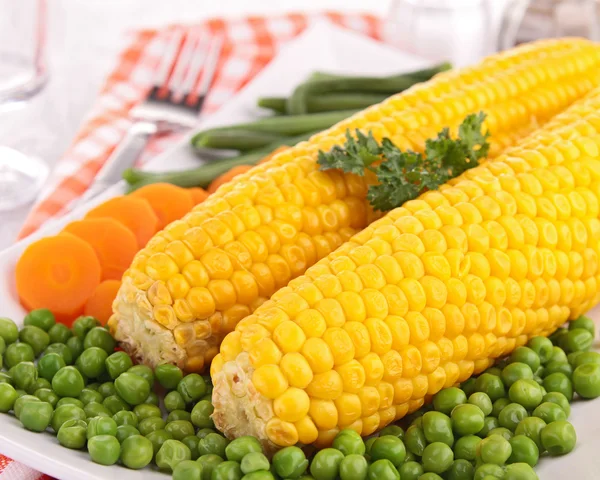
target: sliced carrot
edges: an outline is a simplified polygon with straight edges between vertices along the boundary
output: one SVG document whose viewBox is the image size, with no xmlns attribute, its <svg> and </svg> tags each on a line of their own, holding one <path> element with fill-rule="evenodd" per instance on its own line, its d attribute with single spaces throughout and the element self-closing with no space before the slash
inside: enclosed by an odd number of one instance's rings
<svg viewBox="0 0 600 480">
<path fill-rule="evenodd" d="M 129 195 L 112 198 L 89 211 L 85 218 L 113 218 L 124 225 L 133 232 L 137 239 L 139 249 L 143 248 L 146 244 L 158 230 L 158 218 L 147 200 L 140 198 L 136 198 Z M 114 242 L 118 242 L 117 238 Z"/>
<path fill-rule="evenodd" d="M 187 190 L 192 198 L 192 202 L 196 205 L 201 203 L 208 198 L 209 194 L 206 190 L 205 190 L 201 188 L 196 187 L 192 188 L 188 188 Z"/>
<path fill-rule="evenodd" d="M 105 325 L 112 314 L 112 305 L 115 298 L 121 285 L 121 281 L 117 280 L 105 280 L 97 286 L 97 287 L 86 303 L 84 309 L 84 315 L 92 316 L 101 322 L 102 325 Z"/>
<path fill-rule="evenodd" d="M 158 217 L 158 229 L 161 230 L 167 225 L 176 220 L 180 219 L 193 208 L 194 204 L 188 190 L 169 183 L 155 183 L 144 186 L 130 194 L 131 196 L 147 200 Z"/>
<path fill-rule="evenodd" d="M 63 233 L 56 236 L 43 238 L 29 245 L 18 260 L 15 271 L 16 287 L 20 300 L 28 309 L 47 308 L 53 312 L 57 320 L 68 325 L 82 312 L 85 304 L 100 282 L 101 270 L 99 261 L 93 248 L 83 240 L 71 234 Z"/>
<path fill-rule="evenodd" d="M 289 146 L 283 145 L 282 145 L 266 156 L 259 161 L 258 164 L 262 164 L 267 162 L 271 160 L 274 156 L 290 148 Z"/>
<path fill-rule="evenodd" d="M 254 167 L 251 165 L 241 165 L 232 168 L 225 173 L 215 178 L 210 184 L 207 190 L 209 194 L 214 193 L 222 185 L 232 180 L 236 176 L 244 173 Z"/>
<path fill-rule="evenodd" d="M 102 271 L 101 280 L 120 280 L 124 272 L 130 265 L 138 249 L 137 239 L 131 230 L 113 218 L 87 218 L 82 220 L 72 222 L 65 227 L 63 231 L 70 233 L 84 240 L 94 248 L 100 262 Z"/>
</svg>

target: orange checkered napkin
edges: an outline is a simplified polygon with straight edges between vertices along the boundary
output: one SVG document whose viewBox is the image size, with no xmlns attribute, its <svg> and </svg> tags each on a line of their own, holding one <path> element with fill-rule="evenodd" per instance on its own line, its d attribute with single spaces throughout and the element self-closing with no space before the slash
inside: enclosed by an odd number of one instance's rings
<svg viewBox="0 0 600 480">
<path fill-rule="evenodd" d="M 272 59 L 282 45 L 302 32 L 309 24 L 326 19 L 345 27 L 377 38 L 380 24 L 377 18 L 364 14 L 340 14 L 328 12 L 308 15 L 292 14 L 274 17 L 250 17 L 234 20 L 212 19 L 192 26 L 173 26 L 160 30 L 146 30 L 137 32 L 129 46 L 123 51 L 117 66 L 108 78 L 95 104 L 69 149 L 57 165 L 55 186 L 31 211 L 20 234 L 20 239 L 32 233 L 46 221 L 65 213 L 69 204 L 83 193 L 93 181 L 94 177 L 125 133 L 130 124 L 127 113 L 135 104 L 143 99 L 151 84 L 160 56 L 173 29 L 202 34 L 223 34 L 226 39 L 215 77 L 203 113 L 208 114 L 215 111 L 235 94 L 259 71 Z M 175 141 L 178 136 L 168 136 L 150 143 L 141 161 L 157 153 Z"/>
<path fill-rule="evenodd" d="M 66 213 L 67 207 L 86 190 L 101 167 L 125 133 L 130 124 L 127 113 L 135 104 L 143 99 L 151 84 L 153 73 L 159 61 L 159 56 L 174 29 L 203 34 L 224 34 L 225 42 L 215 78 L 205 105 L 204 113 L 208 114 L 215 111 L 235 94 L 272 59 L 282 45 L 295 37 L 311 24 L 325 19 L 377 39 L 381 21 L 371 15 L 361 14 L 340 14 L 328 12 L 308 15 L 295 14 L 273 17 L 250 17 L 232 20 L 216 19 L 208 20 L 196 25 L 168 27 L 160 30 L 147 30 L 136 32 L 131 43 L 122 53 L 116 68 L 108 78 L 95 104 L 70 147 L 56 167 L 57 184 L 31 211 L 20 234 L 21 239 L 32 233 L 48 220 Z M 5 457 L 0 454 L 0 480 L 50 480 L 47 476 Z M 178 136 L 167 136 L 151 142 L 142 156 L 141 162 L 177 141 Z"/>
</svg>

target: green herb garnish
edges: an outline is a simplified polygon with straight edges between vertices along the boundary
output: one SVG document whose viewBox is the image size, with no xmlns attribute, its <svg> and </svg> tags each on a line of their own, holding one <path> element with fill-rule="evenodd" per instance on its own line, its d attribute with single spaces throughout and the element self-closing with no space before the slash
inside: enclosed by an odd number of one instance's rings
<svg viewBox="0 0 600 480">
<path fill-rule="evenodd" d="M 448 128 L 443 129 L 436 138 L 427 140 L 424 153 L 409 151 L 403 152 L 385 137 L 380 144 L 370 132 L 366 135 L 356 129 L 354 138 L 348 130 L 346 134 L 346 141 L 343 147 L 335 146 L 327 153 L 320 151 L 318 155 L 318 161 L 321 170 L 335 169 L 362 176 L 367 169 L 375 173 L 379 183 L 369 187 L 367 198 L 375 210 L 386 211 L 399 207 L 407 201 L 415 198 L 425 190 L 433 190 L 467 170 L 478 165 L 480 159 L 486 157 L 490 146 L 488 142 L 489 133 L 482 133 L 482 128 L 486 115 L 482 112 L 467 116 L 458 129 L 458 138 L 452 139 Z"/>
</svg>

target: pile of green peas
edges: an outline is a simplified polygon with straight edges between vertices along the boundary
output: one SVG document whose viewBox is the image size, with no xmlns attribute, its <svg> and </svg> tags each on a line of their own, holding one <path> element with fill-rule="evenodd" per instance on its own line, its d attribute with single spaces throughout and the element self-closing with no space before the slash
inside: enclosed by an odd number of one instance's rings
<svg viewBox="0 0 600 480">
<path fill-rule="evenodd" d="M 0 318 L 0 413 L 11 413 L 31 432 L 53 432 L 62 446 L 73 449 L 86 449 L 94 462 L 104 465 L 120 464 L 130 469 L 157 468 L 172 475 L 174 480 L 485 480 L 537 480 L 534 468 L 542 455 L 559 456 L 574 450 L 577 434 L 568 419 L 573 398 L 591 399 L 600 396 L 600 354 L 590 351 L 595 334 L 593 322 L 584 315 L 548 338 L 536 337 L 488 370 L 456 387 L 444 389 L 434 396 L 432 403 L 402 421 L 401 425 L 391 425 L 366 440 L 352 430 L 340 430 L 330 447 L 315 452 L 294 446 L 282 449 L 269 458 L 257 438 L 246 436 L 230 441 L 215 429 L 211 416 L 213 412 L 211 378 L 195 374 L 184 375 L 178 367 L 164 364 L 154 369 L 135 364 L 126 353 L 118 350 L 111 334 L 92 317 L 79 317 L 70 328 L 56 322 L 51 312 L 42 308 L 27 315 L 21 330 L 8 318 Z"/>
</svg>

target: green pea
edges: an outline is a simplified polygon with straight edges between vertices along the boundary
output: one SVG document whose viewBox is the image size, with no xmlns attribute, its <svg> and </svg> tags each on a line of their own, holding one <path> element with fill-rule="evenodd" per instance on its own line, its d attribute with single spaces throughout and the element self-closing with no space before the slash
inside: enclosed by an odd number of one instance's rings
<svg viewBox="0 0 600 480">
<path fill-rule="evenodd" d="M 530 339 L 527 345 L 530 348 L 537 354 L 540 359 L 541 363 L 546 363 L 550 358 L 552 354 L 552 350 L 553 346 L 551 341 L 547 337 L 537 336 Z"/>
<path fill-rule="evenodd" d="M 118 395 L 111 395 L 113 396 L 106 397 L 103 401 L 103 406 L 110 412 L 111 416 L 115 414 L 120 411 L 126 411 L 130 410 L 130 406 Z"/>
<path fill-rule="evenodd" d="M 341 480 L 366 480 L 368 469 L 368 463 L 363 455 L 355 454 L 350 454 L 343 458 L 339 465 L 339 476 Z M 400 474 L 407 480 L 411 480 L 408 470 L 410 466 L 406 468 L 406 472 Z M 405 462 L 402 466 L 408 465 Z M 408 462 L 412 464 L 416 462 Z"/>
<path fill-rule="evenodd" d="M 407 450 L 415 455 L 422 456 L 424 449 L 427 444 L 427 440 L 423 431 L 423 429 L 415 425 L 411 425 L 405 432 L 404 442 Z"/>
<path fill-rule="evenodd" d="M 511 354 L 509 359 L 510 363 L 518 362 L 527 364 L 531 369 L 533 373 L 539 368 L 540 364 L 540 358 L 535 351 L 528 347 L 521 346 L 516 348 Z"/>
<path fill-rule="evenodd" d="M 197 462 L 202 468 L 202 480 L 211 480 L 213 471 L 216 466 L 224 461 L 222 457 L 214 454 L 206 454 L 199 457 Z"/>
<path fill-rule="evenodd" d="M 92 402 L 101 403 L 104 398 L 98 391 L 92 390 L 86 387 L 82 391 L 78 398 L 85 405 Z"/>
<path fill-rule="evenodd" d="M 83 377 L 79 371 L 74 367 L 70 366 L 67 366 L 62 368 L 56 373 L 52 379 L 52 388 L 60 397 L 78 397 L 85 386 Z"/>
<path fill-rule="evenodd" d="M 469 461 L 475 461 L 476 456 L 477 447 L 482 439 L 478 436 L 472 435 L 468 435 L 458 439 L 454 445 L 454 455 L 456 459 L 463 459 Z"/>
<path fill-rule="evenodd" d="M 66 344 L 69 339 L 72 335 L 71 331 L 66 325 L 59 323 L 55 323 L 48 331 L 49 338 L 50 340 L 50 344 L 57 343 Z"/>
<path fill-rule="evenodd" d="M 159 406 L 160 402 L 158 396 L 155 392 L 151 391 L 148 396 L 145 400 L 144 403 L 148 404 L 152 404 L 158 406 Z"/>
<path fill-rule="evenodd" d="M 461 389 L 454 387 L 443 389 L 434 396 L 433 401 L 434 410 L 449 415 L 456 406 L 467 402 L 466 394 Z"/>
<path fill-rule="evenodd" d="M 262 452 L 262 447 L 259 441 L 255 437 L 249 436 L 242 436 L 235 439 L 228 444 L 225 450 L 225 453 L 227 460 L 238 462 L 247 454 L 251 452 Z"/>
<path fill-rule="evenodd" d="M 554 373 L 544 378 L 543 385 L 547 392 L 559 392 L 563 394 L 571 402 L 573 398 L 573 389 L 571 381 L 567 376 L 562 373 Z"/>
<path fill-rule="evenodd" d="M 33 402 L 25 402 L 21 410 L 19 418 L 24 427 L 28 430 L 36 432 L 41 432 L 48 428 L 53 412 L 53 408 L 50 403 L 41 401 L 39 402 Z"/>
<path fill-rule="evenodd" d="M 567 328 L 562 327 L 558 329 L 553 333 L 553 334 L 548 337 L 554 345 L 559 345 L 561 338 L 563 338 L 568 332 Z"/>
<path fill-rule="evenodd" d="M 583 364 L 577 367 L 573 373 L 572 379 L 575 392 L 581 397 L 585 399 L 592 399 L 600 396 L 600 364 L 587 363 L 589 364 Z"/>
<path fill-rule="evenodd" d="M 471 480 L 474 475 L 474 467 L 469 461 L 462 459 L 458 459 L 453 462 L 449 470 L 447 470 L 446 475 L 447 480 Z"/>
<path fill-rule="evenodd" d="M 380 437 L 381 436 L 388 435 L 393 435 L 403 440 L 405 432 L 404 432 L 403 428 L 397 425 L 388 425 L 379 432 Z M 350 432 L 353 430 L 347 430 L 346 431 Z"/>
<path fill-rule="evenodd" d="M 142 404 L 134 407 L 133 411 L 136 415 L 140 422 L 145 419 L 151 417 L 157 417 L 162 418 L 162 412 L 158 406 L 151 404 Z"/>
<path fill-rule="evenodd" d="M 180 441 L 187 436 L 195 435 L 195 430 L 191 422 L 184 420 L 176 420 L 166 424 L 165 430 L 171 434 L 175 440 L 179 440 Z"/>
<path fill-rule="evenodd" d="M 79 408 L 83 408 L 84 406 L 82 402 L 76 398 L 70 397 L 62 397 L 57 403 L 57 407 L 59 407 L 65 405 L 71 405 L 75 406 Z"/>
<path fill-rule="evenodd" d="M 487 373 L 485 373 L 477 378 L 475 385 L 475 391 L 486 393 L 493 402 L 500 398 L 506 396 L 505 388 L 501 378 L 498 376 Z"/>
<path fill-rule="evenodd" d="M 546 427 L 546 422 L 538 417 L 533 416 L 524 419 L 518 424 L 515 430 L 515 436 L 522 435 L 526 436 L 535 442 L 540 452 L 544 451 L 543 450 L 543 446 L 541 442 L 541 431 Z"/>
<path fill-rule="evenodd" d="M 471 377 L 460 385 L 460 387 L 465 393 L 465 395 L 470 396 L 471 394 L 476 392 L 476 379 L 472 377 Z"/>
<path fill-rule="evenodd" d="M 198 432 L 196 434 L 199 439 L 201 439 L 205 438 L 208 434 L 212 433 L 216 433 L 217 432 L 213 429 L 209 428 L 205 428 L 198 430 Z"/>
<path fill-rule="evenodd" d="M 67 340 L 66 344 L 72 354 L 72 359 L 75 360 L 79 357 L 84 350 L 84 346 L 83 339 L 75 336 L 73 336 Z"/>
<path fill-rule="evenodd" d="M 18 419 L 20 418 L 20 414 L 23 407 L 27 402 L 41 402 L 41 400 L 35 396 L 26 394 L 27 395 L 18 396 L 13 405 L 14 413 L 15 417 Z"/>
<path fill-rule="evenodd" d="M 419 480 L 443 480 L 443 478 L 437 474 L 432 472 L 427 472 L 425 473 L 419 477 Z M 375 478 L 372 479 L 375 480 Z"/>
<path fill-rule="evenodd" d="M 117 424 L 112 418 L 108 417 L 96 417 L 88 419 L 87 430 L 87 436 L 88 440 L 98 435 L 105 435 L 116 436 L 117 428 Z"/>
<path fill-rule="evenodd" d="M 51 426 L 53 430 L 57 433 L 59 432 L 60 428 L 66 421 L 71 420 L 80 420 L 85 421 L 87 417 L 84 411 L 80 408 L 74 405 L 61 405 L 56 408 L 52 417 L 51 422 Z"/>
<path fill-rule="evenodd" d="M 119 442 L 114 436 L 106 435 L 98 435 L 89 439 L 87 445 L 90 456 L 93 462 L 103 465 L 112 465 L 116 463 L 120 457 L 121 449 Z"/>
<path fill-rule="evenodd" d="M 489 463 L 479 464 L 475 470 L 473 480 L 477 480 L 504 479 L 504 471 L 502 467 L 498 465 Z"/>
<path fill-rule="evenodd" d="M 558 405 L 554 403 L 549 402 L 545 402 L 540 405 L 533 411 L 532 415 L 536 417 L 540 418 L 546 422 L 547 424 L 558 420 L 566 420 L 567 416 L 563 408 Z"/>
<path fill-rule="evenodd" d="M 82 407 L 85 413 L 87 418 L 102 417 L 111 417 L 111 413 L 106 409 L 102 403 L 95 402 L 91 402 Z"/>
<path fill-rule="evenodd" d="M 53 408 L 56 407 L 58 400 L 59 402 L 59 398 L 51 389 L 43 388 L 35 391 L 34 395 L 42 401 L 51 404 Z"/>
<path fill-rule="evenodd" d="M 525 463 L 512 463 L 514 464 L 507 465 L 503 479 L 506 480 L 537 480 L 539 478 L 531 466 Z"/>
<path fill-rule="evenodd" d="M 200 439 L 194 435 L 190 435 L 188 436 L 187 436 L 181 440 L 190 450 L 191 454 L 191 458 L 192 460 L 196 460 L 199 456 L 198 446 L 199 446 Z"/>
<path fill-rule="evenodd" d="M 368 469 L 367 476 L 368 480 L 401 480 L 397 470 L 394 466 L 389 460 L 385 459 L 381 459 L 374 462 L 370 465 Z M 316 480 L 330 480 L 332 477 L 319 478 L 313 474 Z M 421 479 L 425 478 L 421 475 Z M 311 474 L 312 472 L 312 465 L 311 467 Z"/>
<path fill-rule="evenodd" d="M 93 327 L 85 336 L 83 345 L 86 350 L 92 347 L 96 347 L 100 348 L 105 351 L 109 355 L 113 353 L 116 346 L 116 342 L 114 339 L 106 329 L 102 327 Z"/>
<path fill-rule="evenodd" d="M 438 442 L 446 443 L 447 445 L 452 446 L 454 442 L 454 436 L 452 430 L 452 424 L 450 418 L 445 414 L 438 412 L 431 411 L 425 413 L 423 416 L 423 431 L 425 436 L 429 443 Z"/>
<path fill-rule="evenodd" d="M 12 385 L 15 383 L 13 381 L 9 374 L 1 371 L 0 372 L 0 384 L 2 383 L 6 383 Z"/>
<path fill-rule="evenodd" d="M 421 464 L 415 461 L 409 461 L 411 462 L 406 462 L 398 469 L 400 476 L 401 480 L 417 480 L 425 473 Z M 354 478 L 350 476 L 344 479 L 342 476 L 342 480 L 352 480 Z"/>
<path fill-rule="evenodd" d="M 575 369 L 580 366 L 586 364 L 600 364 L 600 353 L 593 351 L 587 352 L 580 352 L 573 358 L 573 362 L 571 364 L 572 368 Z"/>
<path fill-rule="evenodd" d="M 168 440 L 173 438 L 170 434 L 164 430 L 157 430 L 152 432 L 151 432 L 144 437 L 148 438 L 152 442 L 154 455 L 156 455 L 160 449 L 163 444 Z"/>
<path fill-rule="evenodd" d="M 55 318 L 53 314 L 50 310 L 46 309 L 37 309 L 33 310 L 26 315 L 23 322 L 25 326 L 34 326 L 41 329 L 46 332 L 53 326 L 55 325 Z"/>
<path fill-rule="evenodd" d="M 186 403 L 190 403 L 199 400 L 206 392 L 206 384 L 202 376 L 195 374 L 189 374 L 182 379 L 177 386 L 177 390 L 181 395 Z"/>
<path fill-rule="evenodd" d="M 29 344 L 25 343 L 12 343 L 8 345 L 4 354 L 4 362 L 7 369 L 11 368 L 22 362 L 32 362 L 35 360 L 35 356 L 33 348 Z"/>
<path fill-rule="evenodd" d="M 174 422 L 172 421 L 182 420 L 191 421 L 191 414 L 185 410 L 175 410 L 171 412 L 170 412 L 166 419 L 167 423 Z"/>
<path fill-rule="evenodd" d="M 518 362 L 513 363 L 509 364 L 503 369 L 502 374 L 502 379 L 507 388 L 510 388 L 517 380 L 524 379 L 533 379 L 533 373 L 529 365 L 524 363 Z"/>
<path fill-rule="evenodd" d="M 240 467 L 239 463 L 231 461 L 224 461 L 226 462 L 219 463 L 214 469 L 212 473 L 212 480 L 240 480 L 243 476 Z"/>
<path fill-rule="evenodd" d="M 370 454 L 372 460 L 375 461 L 381 459 L 386 459 L 392 462 L 396 467 L 403 463 L 406 455 L 406 450 L 403 442 L 399 438 L 392 435 L 386 435 L 388 436 L 378 437 L 371 447 Z M 438 413 L 436 412 L 428 412 L 431 413 Z"/>
<path fill-rule="evenodd" d="M 365 446 L 361 437 L 355 432 L 351 430 L 341 430 L 336 436 L 333 442 L 332 447 L 341 451 L 344 455 L 357 454 L 361 455 L 365 453 Z M 379 434 L 381 436 L 383 432 Z"/>
<path fill-rule="evenodd" d="M 481 430 L 477 433 L 478 435 L 479 436 L 484 437 L 492 430 L 499 427 L 499 423 L 498 418 L 490 416 L 484 418 L 484 424 Z"/>
<path fill-rule="evenodd" d="M 516 435 L 509 440 L 512 449 L 512 453 L 507 462 L 508 464 L 517 463 L 526 463 L 533 467 L 537 465 L 539 458 L 539 450 L 535 442 L 530 438 L 525 435 Z"/>
<path fill-rule="evenodd" d="M 38 372 L 36 366 L 31 362 L 21 362 L 13 367 L 12 371 L 11 376 L 14 380 L 15 386 L 20 389 L 30 392 L 33 392 L 32 388 L 33 388 L 38 377 Z"/>
<path fill-rule="evenodd" d="M 554 373 L 561 373 L 565 374 L 569 378 L 571 378 L 573 371 L 573 367 L 567 362 L 551 362 L 547 364 L 547 365 L 543 373 L 542 378 L 543 378 Z M 584 352 L 587 353 L 592 353 L 590 352 Z"/>
<path fill-rule="evenodd" d="M 43 357 L 53 353 L 60 355 L 63 359 L 66 365 L 72 365 L 74 360 L 71 349 L 66 345 L 62 343 L 52 343 L 43 351 Z"/>
<path fill-rule="evenodd" d="M 1 359 L 4 354 L 6 350 L 6 343 L 4 339 L 0 335 L 0 359 Z M 2 367 L 2 360 L 0 360 L 0 367 L 1 369 Z"/>
<path fill-rule="evenodd" d="M 82 352 L 76 361 L 76 365 L 83 374 L 90 378 L 97 378 L 104 373 L 106 369 L 105 364 L 108 355 L 103 349 L 96 347 L 90 347 Z"/>
<path fill-rule="evenodd" d="M 174 410 L 182 410 L 186 408 L 186 403 L 180 393 L 176 391 L 171 391 L 166 394 L 164 398 L 164 403 L 166 410 L 170 412 Z"/>
<path fill-rule="evenodd" d="M 543 396 L 541 388 L 535 381 L 528 379 L 520 379 L 512 384 L 509 390 L 509 397 L 511 402 L 519 404 L 531 411 L 541 403 Z"/>
<path fill-rule="evenodd" d="M 211 433 L 202 438 L 198 447 L 200 455 L 214 454 L 222 458 L 226 458 L 226 449 L 230 442 L 223 436 L 217 433 Z M 243 456 L 254 451 L 261 452 L 262 448 L 260 450 L 253 446 L 250 448 L 239 448 L 239 443 L 234 449 L 237 453 L 236 458 L 243 458 Z"/>
<path fill-rule="evenodd" d="M 497 428 L 492 429 L 494 430 L 489 431 L 486 437 L 489 437 L 493 435 L 499 435 L 508 440 L 514 436 L 512 431 L 511 431 L 504 427 L 499 427 Z"/>
<path fill-rule="evenodd" d="M 326 448 L 317 452 L 310 465 L 310 472 L 315 480 L 335 480 L 339 473 L 339 468 L 344 456 L 339 450 L 331 448 Z M 389 464 L 395 471 L 393 464 L 387 460 L 378 460 L 381 462 L 386 462 L 385 465 Z M 372 466 L 378 463 L 378 462 L 374 462 L 369 468 L 369 472 L 374 467 Z M 384 480 L 382 477 L 380 480 Z"/>
<path fill-rule="evenodd" d="M 569 323 L 568 328 L 569 330 L 578 329 L 584 329 L 588 331 L 593 336 L 595 336 L 595 325 L 593 320 L 585 315 L 581 315 L 581 316 L 574 320 Z"/>
<path fill-rule="evenodd" d="M 548 451 L 551 456 L 563 455 L 569 453 L 574 449 L 577 439 L 574 427 L 567 420 L 559 420 L 548 424 L 541 432 L 541 441 L 546 451 Z"/>
<path fill-rule="evenodd" d="M 543 398 L 542 403 L 548 402 L 557 404 L 559 406 L 563 409 L 565 413 L 567 418 L 570 416 L 571 408 L 569 403 L 565 396 L 561 393 L 557 392 L 551 392 L 546 394 Z"/>
<path fill-rule="evenodd" d="M 483 413 L 485 417 L 491 414 L 493 409 L 493 405 L 488 395 L 482 392 L 475 392 L 468 397 L 468 403 L 477 406 Z"/>
<path fill-rule="evenodd" d="M 493 435 L 482 440 L 478 447 L 478 458 L 480 458 L 482 462 L 494 464 L 502 466 L 506 463 L 512 452 L 511 444 L 503 437 L 499 435 Z"/>
<path fill-rule="evenodd" d="M 568 362 L 567 354 L 560 348 L 556 346 L 553 346 L 551 355 L 547 363 L 556 362 L 563 363 Z"/>
<path fill-rule="evenodd" d="M 499 416 L 501 411 L 510 403 L 511 403 L 509 399 L 505 397 L 503 397 L 493 402 L 493 407 L 492 411 L 491 416 L 495 417 Z"/>
<path fill-rule="evenodd" d="M 526 409 L 522 405 L 515 403 L 509 403 L 500 413 L 498 420 L 500 426 L 508 429 L 514 432 L 519 422 L 528 416 Z"/>
<path fill-rule="evenodd" d="M 40 389 L 47 389 L 51 390 L 52 388 L 51 383 L 47 380 L 38 376 L 37 380 L 35 381 L 31 387 L 31 391 L 35 392 L 36 391 Z"/>
<path fill-rule="evenodd" d="M 194 425 L 199 428 L 214 428 L 214 423 L 211 417 L 214 411 L 214 407 L 211 402 L 205 400 L 201 400 L 196 404 L 192 410 L 191 415 L 191 420 Z"/>
<path fill-rule="evenodd" d="M 19 331 L 14 321 L 6 317 L 0 317 L 0 337 L 2 337 L 6 345 L 9 345 L 17 341 L 19 335 Z"/>
<path fill-rule="evenodd" d="M 18 397 L 17 393 L 13 386 L 7 383 L 0 383 L 0 413 L 6 413 L 13 409 L 13 407 Z"/>
<path fill-rule="evenodd" d="M 19 336 L 20 341 L 24 343 L 29 344 L 32 348 L 36 357 L 40 355 L 46 348 L 50 343 L 50 339 L 48 333 L 44 330 L 38 327 L 31 325 L 26 326 L 20 331 Z"/>
<path fill-rule="evenodd" d="M 487 369 L 483 372 L 491 375 L 494 375 L 500 377 L 501 375 L 501 371 L 502 371 L 499 367 L 495 366 L 494 366 Z"/>
<path fill-rule="evenodd" d="M 152 461 L 153 455 L 153 446 L 151 441 L 140 435 L 134 435 L 126 438 L 122 443 L 120 457 L 121 461 L 127 468 L 134 469 L 141 469 L 147 466 Z"/>
<path fill-rule="evenodd" d="M 150 387 L 148 383 L 144 378 L 132 373 L 126 372 L 119 376 L 114 382 L 117 393 L 122 399 L 131 405 L 136 405 L 143 404 L 144 401 L 148 396 L 150 392 Z"/>
<path fill-rule="evenodd" d="M 475 434 L 479 432 L 484 426 L 484 422 L 485 416 L 481 409 L 475 405 L 469 404 L 457 405 L 452 411 L 451 420 L 453 431 L 459 436 Z"/>
<path fill-rule="evenodd" d="M 74 335 L 82 339 L 84 339 L 88 332 L 92 330 L 95 327 L 99 326 L 100 322 L 93 317 L 89 316 L 80 316 L 73 322 L 72 329 Z"/>
<path fill-rule="evenodd" d="M 454 460 L 454 454 L 451 448 L 444 443 L 438 442 L 430 443 L 425 449 L 421 461 L 425 471 L 440 474 L 444 472 L 450 468 Z"/>
<path fill-rule="evenodd" d="M 150 368 L 145 365 L 134 365 L 127 370 L 128 373 L 131 373 L 143 378 L 146 380 L 151 390 L 154 386 L 154 374 L 151 368 Z"/>
<path fill-rule="evenodd" d="M 175 389 L 183 377 L 183 373 L 177 366 L 168 364 L 163 364 L 156 367 L 154 373 L 157 379 L 161 386 L 168 390 L 172 390 Z"/>
<path fill-rule="evenodd" d="M 98 387 L 98 392 L 105 398 L 117 394 L 115 387 L 113 382 L 105 382 Z"/>
<path fill-rule="evenodd" d="M 85 421 L 77 419 L 72 419 L 63 423 L 58 432 L 57 437 L 59 443 L 64 447 L 72 449 L 80 449 L 84 447 L 87 441 L 86 430 L 87 432 L 87 427 Z"/>
<path fill-rule="evenodd" d="M 156 455 L 156 464 L 160 469 L 172 472 L 177 465 L 179 463 L 185 460 L 191 460 L 191 453 L 188 447 L 180 441 L 172 439 L 167 439 L 162 445 Z"/>
<path fill-rule="evenodd" d="M 126 425 L 131 425 L 137 427 L 139 422 L 137 417 L 134 412 L 130 411 L 119 411 L 113 415 L 113 420 L 116 422 L 117 426 Z"/>
<path fill-rule="evenodd" d="M 565 338 L 564 349 L 568 352 L 573 352 L 586 351 L 590 349 L 594 338 L 592 333 L 585 329 L 581 328 L 576 328 L 569 331 Z"/>
<path fill-rule="evenodd" d="M 161 417 L 148 417 L 139 421 L 138 428 L 141 434 L 145 436 L 154 431 L 161 430 L 165 429 L 166 423 Z"/>
<path fill-rule="evenodd" d="M 297 447 L 286 447 L 276 453 L 273 457 L 273 467 L 275 472 L 282 478 L 296 479 L 302 475 L 306 470 L 309 463 L 303 451 Z M 242 462 L 250 455 L 258 453 L 259 452 L 254 452 L 245 456 Z"/>
<path fill-rule="evenodd" d="M 133 363 L 129 355 L 122 351 L 118 351 L 106 357 L 104 362 L 105 364 L 106 370 L 110 376 L 113 380 L 133 366 Z"/>
<path fill-rule="evenodd" d="M 136 435 L 140 435 L 140 431 L 136 428 L 131 425 L 119 425 L 117 428 L 116 437 L 118 441 L 122 444 L 125 439 L 131 436 Z"/>
<path fill-rule="evenodd" d="M 173 480 L 202 480 L 202 466 L 196 462 L 191 460 L 186 460 L 177 464 L 177 465 L 173 471 Z"/>
</svg>

